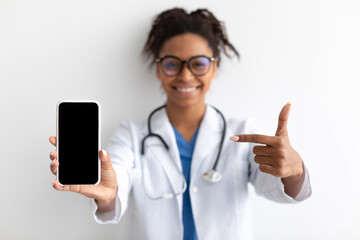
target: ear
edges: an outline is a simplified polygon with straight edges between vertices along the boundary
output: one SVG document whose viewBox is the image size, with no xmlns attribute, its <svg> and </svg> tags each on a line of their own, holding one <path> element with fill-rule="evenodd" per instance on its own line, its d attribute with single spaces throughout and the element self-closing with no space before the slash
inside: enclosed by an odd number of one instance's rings
<svg viewBox="0 0 360 240">
<path fill-rule="evenodd" d="M 216 76 L 218 67 L 218 59 L 217 57 L 213 63 L 212 72 L 212 78 L 213 80 Z"/>
<path fill-rule="evenodd" d="M 160 65 L 160 63 L 159 65 L 156 61 L 155 63 L 156 67 L 156 75 L 159 80 L 161 80 L 160 77 L 161 72 Z"/>
</svg>

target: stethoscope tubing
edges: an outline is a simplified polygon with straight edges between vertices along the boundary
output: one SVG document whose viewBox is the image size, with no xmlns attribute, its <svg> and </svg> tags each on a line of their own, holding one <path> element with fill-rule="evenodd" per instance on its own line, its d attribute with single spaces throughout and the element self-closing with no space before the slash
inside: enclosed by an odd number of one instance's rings
<svg viewBox="0 0 360 240">
<path fill-rule="evenodd" d="M 218 153 L 216 159 L 212 168 L 213 171 L 216 171 L 217 165 L 219 160 L 223 145 L 226 133 L 226 121 L 224 116 L 218 109 L 213 106 L 212 106 L 217 112 L 221 117 L 223 121 L 223 128 L 221 140 Z"/>
<path fill-rule="evenodd" d="M 168 199 L 182 194 L 186 191 L 187 185 L 186 180 L 183 174 L 177 165 L 176 167 L 179 173 L 182 177 L 183 183 L 183 187 L 181 191 L 177 193 L 165 193 L 157 197 L 150 194 L 147 190 L 146 185 L 144 180 L 145 178 L 144 168 L 146 164 L 144 160 L 145 152 L 145 140 L 151 137 L 155 137 L 159 139 L 163 144 L 165 148 L 169 151 L 169 147 L 162 137 L 158 134 L 153 133 L 151 127 L 151 119 L 154 114 L 161 109 L 166 107 L 166 104 L 165 104 L 153 110 L 150 114 L 147 121 L 148 129 L 148 134 L 142 139 L 141 146 L 141 153 L 142 175 L 142 180 L 146 195 L 150 198 L 154 200 L 161 199 Z M 216 169 L 218 164 L 222 149 L 226 132 L 226 122 L 225 118 L 221 112 L 215 107 L 212 106 L 215 110 L 221 117 L 223 121 L 223 127 L 221 139 L 219 148 L 217 156 L 212 168 L 208 171 L 204 173 L 203 178 L 207 181 L 213 183 L 219 182 L 222 178 L 220 173 Z M 172 163 L 175 165 L 175 162 Z"/>
</svg>

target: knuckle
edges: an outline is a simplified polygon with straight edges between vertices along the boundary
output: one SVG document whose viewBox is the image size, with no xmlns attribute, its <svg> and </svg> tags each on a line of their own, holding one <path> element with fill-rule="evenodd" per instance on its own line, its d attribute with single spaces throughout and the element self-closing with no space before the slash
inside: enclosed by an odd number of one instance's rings
<svg viewBox="0 0 360 240">
<path fill-rule="evenodd" d="M 254 140 L 255 142 L 259 142 L 261 139 L 259 135 L 254 135 Z"/>
<path fill-rule="evenodd" d="M 260 171 L 265 173 L 269 173 L 269 171 L 268 166 L 263 164 L 259 164 L 259 169 Z"/>
<path fill-rule="evenodd" d="M 278 135 L 283 135 L 285 133 L 284 128 L 280 127 L 278 127 L 276 131 Z"/>
<path fill-rule="evenodd" d="M 284 149 L 280 149 L 278 153 L 278 154 L 280 158 L 281 159 L 285 159 L 286 157 L 286 151 Z"/>
<path fill-rule="evenodd" d="M 282 161 L 278 161 L 278 166 L 279 172 L 280 170 L 281 172 L 284 167 L 284 163 Z"/>
<path fill-rule="evenodd" d="M 54 161 L 50 164 L 50 169 L 53 174 L 56 175 L 57 171 L 58 164 L 57 164 L 56 160 L 52 160 Z"/>
<path fill-rule="evenodd" d="M 285 169 L 282 163 L 278 163 L 280 164 L 276 169 L 276 175 L 279 177 L 284 176 L 285 172 Z"/>
<path fill-rule="evenodd" d="M 276 166 L 278 169 L 282 169 L 284 166 L 284 161 L 280 158 L 281 159 L 277 159 L 276 162 Z"/>
<path fill-rule="evenodd" d="M 51 151 L 49 155 L 50 159 L 54 160 L 57 156 L 57 152 L 58 151 L 55 150 Z"/>
<path fill-rule="evenodd" d="M 278 140 L 279 145 L 284 146 L 286 143 L 286 139 L 283 137 L 279 137 Z"/>
<path fill-rule="evenodd" d="M 277 137 L 273 138 L 276 139 L 274 141 L 277 146 L 281 146 L 282 143 L 280 142 L 282 141 L 281 138 L 282 137 Z"/>
</svg>

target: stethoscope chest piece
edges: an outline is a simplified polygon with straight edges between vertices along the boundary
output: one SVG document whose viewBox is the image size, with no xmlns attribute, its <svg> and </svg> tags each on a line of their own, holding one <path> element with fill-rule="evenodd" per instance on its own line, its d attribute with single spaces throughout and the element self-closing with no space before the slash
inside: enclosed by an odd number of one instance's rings
<svg viewBox="0 0 360 240">
<path fill-rule="evenodd" d="M 215 170 L 212 169 L 208 171 L 203 174 L 203 179 L 206 181 L 211 183 L 215 183 L 219 182 L 222 178 L 222 177 L 221 173 Z"/>
</svg>

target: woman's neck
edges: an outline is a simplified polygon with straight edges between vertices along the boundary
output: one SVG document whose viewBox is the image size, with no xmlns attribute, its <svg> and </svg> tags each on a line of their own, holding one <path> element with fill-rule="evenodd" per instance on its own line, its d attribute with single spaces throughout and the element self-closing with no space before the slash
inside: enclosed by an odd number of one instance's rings
<svg viewBox="0 0 360 240">
<path fill-rule="evenodd" d="M 199 126 L 205 114 L 206 108 L 206 104 L 203 102 L 193 106 L 189 107 L 182 107 L 168 102 L 166 109 L 169 120 L 171 123 L 181 134 L 189 143 L 191 139 L 196 130 Z"/>
</svg>

